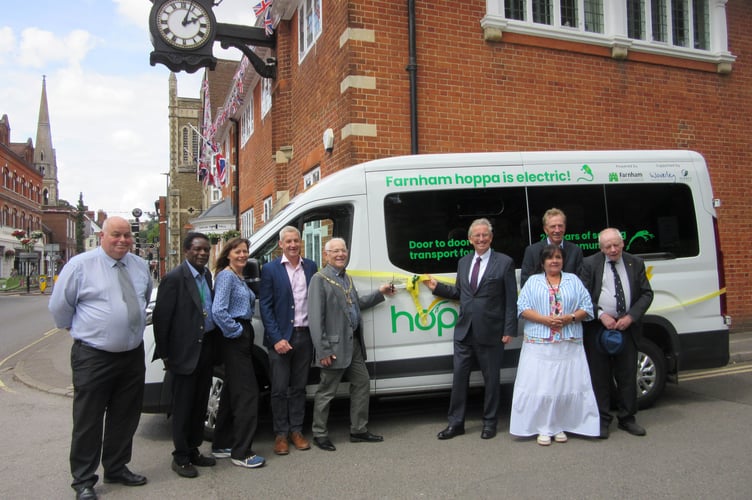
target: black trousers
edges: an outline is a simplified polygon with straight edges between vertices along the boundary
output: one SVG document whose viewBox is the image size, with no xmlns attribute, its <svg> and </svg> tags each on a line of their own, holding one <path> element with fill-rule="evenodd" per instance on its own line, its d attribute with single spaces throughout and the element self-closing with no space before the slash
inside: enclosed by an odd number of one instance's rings
<svg viewBox="0 0 752 500">
<path fill-rule="evenodd" d="M 585 329 L 584 336 L 584 345 L 594 391 L 602 423 L 609 424 L 613 418 L 610 411 L 611 401 L 612 379 L 616 380 L 617 417 L 620 422 L 634 422 L 637 409 L 637 385 L 636 381 L 637 365 L 637 347 L 633 336 L 629 330 L 624 333 L 624 348 L 620 354 L 611 356 L 597 346 L 597 336 L 600 330 L 599 324 Z"/>
<path fill-rule="evenodd" d="M 181 465 L 187 464 L 199 454 L 198 449 L 203 440 L 204 426 L 210 387 L 213 373 L 214 349 L 214 332 L 205 333 L 200 356 L 195 370 L 189 374 L 177 374 L 173 372 L 172 391 L 172 435 L 174 446 L 173 456 L 175 461 Z"/>
<path fill-rule="evenodd" d="M 99 350 L 75 340 L 71 350 L 71 365 L 74 390 L 73 407 L 73 425 L 70 456 L 70 465 L 73 478 L 72 487 L 78 489 L 96 484 L 99 477 L 95 474 L 101 460 L 106 477 L 120 475 L 131 460 L 133 436 L 138 426 L 143 400 L 145 369 L 143 344 L 130 351 L 115 353 Z"/>
<path fill-rule="evenodd" d="M 235 339 L 223 337 L 221 341 L 223 362 L 225 367 L 225 375 L 216 422 L 213 448 L 232 448 L 231 457 L 241 460 L 253 455 L 252 445 L 258 422 L 258 407 L 259 393 L 252 360 L 252 350 L 254 334 L 249 320 L 238 320 L 243 326 L 243 333 Z"/>
<path fill-rule="evenodd" d="M 478 344 L 475 340 L 471 329 L 462 341 L 454 340 L 453 369 L 453 382 L 450 399 L 450 406 L 448 414 L 448 424 L 454 426 L 464 426 L 469 382 L 474 360 L 479 364 L 484 381 L 483 427 L 496 429 L 497 425 L 500 401 L 500 372 L 504 350 L 503 344 L 486 345 Z"/>
</svg>

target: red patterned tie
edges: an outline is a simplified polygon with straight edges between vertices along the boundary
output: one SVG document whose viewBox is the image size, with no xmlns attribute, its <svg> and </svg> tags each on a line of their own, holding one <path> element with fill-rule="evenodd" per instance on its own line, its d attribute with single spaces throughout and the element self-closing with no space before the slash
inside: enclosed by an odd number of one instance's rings
<svg viewBox="0 0 752 500">
<path fill-rule="evenodd" d="M 481 261 L 481 257 L 477 257 L 471 273 L 470 284 L 472 291 L 474 292 L 477 290 L 479 273 Z"/>
</svg>

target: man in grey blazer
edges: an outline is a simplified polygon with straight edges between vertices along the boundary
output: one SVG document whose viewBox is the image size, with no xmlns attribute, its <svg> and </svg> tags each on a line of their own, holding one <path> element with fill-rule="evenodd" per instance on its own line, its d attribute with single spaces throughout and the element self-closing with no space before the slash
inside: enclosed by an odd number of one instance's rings
<svg viewBox="0 0 752 500">
<path fill-rule="evenodd" d="M 370 433 L 367 428 L 368 423 L 370 388 L 370 377 L 365 364 L 366 354 L 363 336 L 361 312 L 384 301 L 384 295 L 395 295 L 392 285 L 384 284 L 376 291 L 360 298 L 351 278 L 346 272 L 348 253 L 345 241 L 340 238 L 333 238 L 324 245 L 328 264 L 312 277 L 308 289 L 308 316 L 310 332 L 314 347 L 316 364 L 321 367 L 319 384 L 314 397 L 313 420 L 312 428 L 315 444 L 325 451 L 335 451 L 335 447 L 329 438 L 327 424 L 330 406 L 342 377 L 346 375 L 350 383 L 350 442 L 382 442 L 384 437 Z"/>
<path fill-rule="evenodd" d="M 645 429 L 636 423 L 637 401 L 636 373 L 637 369 L 637 343 L 642 333 L 641 321 L 653 299 L 653 292 L 647 277 L 643 260 L 623 251 L 624 243 L 620 230 L 608 227 L 599 233 L 599 244 L 601 251 L 584 259 L 580 277 L 591 295 L 596 319 L 584 324 L 584 345 L 589 365 L 593 387 L 598 405 L 601 419 L 600 438 L 605 439 L 609 437 L 609 426 L 612 419 L 610 412 L 611 377 L 616 380 L 618 405 L 617 409 L 618 427 L 633 435 L 642 436 L 646 434 Z M 623 348 L 617 355 L 609 355 L 597 342 L 602 329 L 622 331 Z M 623 289 L 623 299 L 619 299 L 619 288 Z"/>
<path fill-rule="evenodd" d="M 541 273 L 540 255 L 543 248 L 549 244 L 561 246 L 564 259 L 563 271 L 575 274 L 579 274 L 583 260 L 583 253 L 580 246 L 564 239 L 566 231 L 566 217 L 563 211 L 557 208 L 549 208 L 542 217 L 543 229 L 547 238 L 530 245 L 525 249 L 521 266 L 520 283 L 520 289 L 532 274 Z"/>
<path fill-rule="evenodd" d="M 493 235 L 492 224 L 483 218 L 472 221 L 468 233 L 469 240 L 475 249 L 474 253 L 466 255 L 459 260 L 455 286 L 439 283 L 430 276 L 424 283 L 435 295 L 460 301 L 459 317 L 454 332 L 453 381 L 447 427 L 437 434 L 440 440 L 450 439 L 465 432 L 464 423 L 469 379 L 473 360 L 477 361 L 483 375 L 485 387 L 482 439 L 490 439 L 496 435 L 500 394 L 500 371 L 504 347 L 517 333 L 517 291 L 514 262 L 509 256 L 492 250 L 491 245 Z"/>
</svg>

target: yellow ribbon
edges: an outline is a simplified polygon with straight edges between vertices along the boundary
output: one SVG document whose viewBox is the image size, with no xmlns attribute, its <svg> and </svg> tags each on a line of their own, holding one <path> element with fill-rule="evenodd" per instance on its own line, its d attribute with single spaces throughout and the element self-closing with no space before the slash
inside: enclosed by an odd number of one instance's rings
<svg viewBox="0 0 752 500">
<path fill-rule="evenodd" d="M 426 326 L 428 318 L 428 313 L 440 299 L 436 299 L 430 304 L 428 308 L 424 308 L 421 303 L 419 297 L 420 289 L 419 291 L 420 282 L 429 280 L 429 274 L 409 275 L 400 273 L 374 272 L 355 270 L 348 270 L 347 273 L 354 277 L 375 278 L 386 280 L 392 283 L 398 282 L 404 282 L 407 290 L 413 301 L 422 324 Z M 435 276 L 430 275 L 436 280 L 450 285 L 454 285 L 456 279 L 447 277 Z"/>
<path fill-rule="evenodd" d="M 354 277 L 380 279 L 393 283 L 398 282 L 404 282 L 407 290 L 413 301 L 422 324 L 427 324 L 428 314 L 438 302 L 445 299 L 437 298 L 432 301 L 428 308 L 424 308 L 421 303 L 419 297 L 419 286 L 422 281 L 427 281 L 430 276 L 437 281 L 450 285 L 454 285 L 456 281 L 455 278 L 438 276 L 426 274 L 414 275 L 410 275 L 401 273 L 377 272 L 347 269 L 347 273 Z M 671 306 L 658 309 L 650 309 L 651 314 L 689 307 L 711 299 L 726 293 L 726 287 L 702 296 Z M 653 266 L 647 266 L 646 273 L 650 280 L 653 275 Z"/>
</svg>

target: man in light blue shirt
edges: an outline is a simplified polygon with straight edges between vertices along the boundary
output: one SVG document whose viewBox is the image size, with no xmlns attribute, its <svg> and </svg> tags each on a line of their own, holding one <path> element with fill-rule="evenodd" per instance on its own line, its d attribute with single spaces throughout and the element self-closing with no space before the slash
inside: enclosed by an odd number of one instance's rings
<svg viewBox="0 0 752 500">
<path fill-rule="evenodd" d="M 74 340 L 71 352 L 71 363 L 74 387 L 72 440 L 70 454 L 70 466 L 77 499 L 88 500 L 98 498 L 93 488 L 98 480 L 96 473 L 101 458 L 105 482 L 136 486 L 145 484 L 148 479 L 130 471 L 125 465 L 131 460 L 132 440 L 140 418 L 145 373 L 143 339 L 147 305 L 151 296 L 152 282 L 146 262 L 130 252 L 134 241 L 129 222 L 121 217 L 110 217 L 104 223 L 101 235 L 101 248 L 74 256 L 64 267 L 54 287 L 49 306 L 57 327 L 68 329 Z"/>
</svg>

